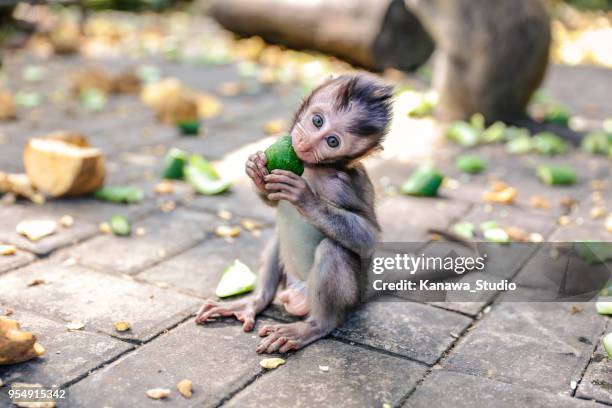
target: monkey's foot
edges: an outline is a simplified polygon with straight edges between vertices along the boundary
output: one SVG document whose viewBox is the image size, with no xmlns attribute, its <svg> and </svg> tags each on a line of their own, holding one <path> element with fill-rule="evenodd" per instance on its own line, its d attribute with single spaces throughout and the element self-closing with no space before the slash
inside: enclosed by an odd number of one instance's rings
<svg viewBox="0 0 612 408">
<path fill-rule="evenodd" d="M 279 298 L 288 314 L 295 316 L 306 316 L 310 311 L 307 303 L 306 288 L 304 284 L 293 284 L 279 294 Z"/>
<path fill-rule="evenodd" d="M 284 353 L 290 350 L 297 350 L 325 336 L 331 332 L 334 327 L 324 328 L 313 322 L 300 321 L 296 323 L 267 325 L 263 326 L 259 331 L 259 335 L 266 338 L 262 340 L 256 349 L 257 353 L 272 353 L 277 351 Z"/>
<path fill-rule="evenodd" d="M 223 316 L 223 317 L 234 316 L 240 321 L 243 322 L 243 331 L 251 331 L 255 325 L 256 307 L 257 299 L 249 298 L 229 302 L 220 302 L 210 299 L 205 301 L 203 305 L 198 312 L 195 320 L 196 324 L 204 324 L 209 318 Z"/>
</svg>

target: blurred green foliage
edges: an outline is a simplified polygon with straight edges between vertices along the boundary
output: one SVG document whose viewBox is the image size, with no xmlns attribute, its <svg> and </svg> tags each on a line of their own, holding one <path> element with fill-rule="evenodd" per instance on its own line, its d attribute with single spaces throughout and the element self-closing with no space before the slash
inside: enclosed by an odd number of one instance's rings
<svg viewBox="0 0 612 408">
<path fill-rule="evenodd" d="M 589 10 L 612 10 L 612 0 L 561 0 L 564 2 L 578 9 Z"/>
</svg>

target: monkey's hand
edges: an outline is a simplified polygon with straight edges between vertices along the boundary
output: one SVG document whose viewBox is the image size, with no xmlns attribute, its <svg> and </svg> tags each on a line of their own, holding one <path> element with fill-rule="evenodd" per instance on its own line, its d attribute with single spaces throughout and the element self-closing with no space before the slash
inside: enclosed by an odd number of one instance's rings
<svg viewBox="0 0 612 408">
<path fill-rule="evenodd" d="M 209 318 L 222 316 L 224 317 L 235 316 L 239 321 L 243 322 L 243 330 L 248 332 L 254 328 L 258 302 L 256 298 L 246 298 L 228 302 L 219 302 L 211 299 L 206 300 L 198 312 L 195 320 L 196 324 L 204 324 Z"/>
<path fill-rule="evenodd" d="M 264 194 L 266 193 L 265 186 L 265 182 L 264 177 L 268 175 L 269 173 L 266 167 L 267 159 L 264 152 L 259 151 L 249 156 L 245 166 L 245 172 L 251 179 L 254 183 L 257 189 L 260 193 Z"/>
<path fill-rule="evenodd" d="M 264 177 L 265 183 L 265 189 L 269 192 L 268 199 L 274 201 L 285 200 L 291 203 L 302 213 L 313 205 L 316 197 L 304 178 L 286 170 L 274 169 L 272 173 Z"/>
</svg>

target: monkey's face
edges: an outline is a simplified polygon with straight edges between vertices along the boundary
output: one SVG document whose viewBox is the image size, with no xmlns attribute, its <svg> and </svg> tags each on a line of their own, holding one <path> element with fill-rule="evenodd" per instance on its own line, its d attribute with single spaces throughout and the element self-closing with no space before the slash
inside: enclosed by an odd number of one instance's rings
<svg viewBox="0 0 612 408">
<path fill-rule="evenodd" d="M 337 111 L 334 107 L 334 99 L 329 90 L 323 90 L 313 97 L 310 104 L 301 114 L 291 131 L 292 143 L 297 155 L 304 163 L 313 165 L 320 164 L 328 164 L 351 160 L 360 156 L 370 148 L 371 142 L 368 138 L 356 136 L 349 131 L 351 123 L 359 112 L 358 108 L 349 106 L 347 110 Z"/>
</svg>

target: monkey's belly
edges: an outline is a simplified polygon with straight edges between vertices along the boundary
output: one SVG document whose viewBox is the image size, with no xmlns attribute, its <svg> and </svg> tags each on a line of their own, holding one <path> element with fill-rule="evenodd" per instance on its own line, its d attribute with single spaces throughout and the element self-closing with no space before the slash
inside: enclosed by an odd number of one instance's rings
<svg viewBox="0 0 612 408">
<path fill-rule="evenodd" d="M 280 257 L 286 272 L 296 278 L 305 281 L 314 262 L 316 249 L 320 242 L 324 239 L 324 235 L 302 217 L 292 204 L 285 201 L 280 201 L 277 208 L 277 224 L 279 243 Z"/>
</svg>

